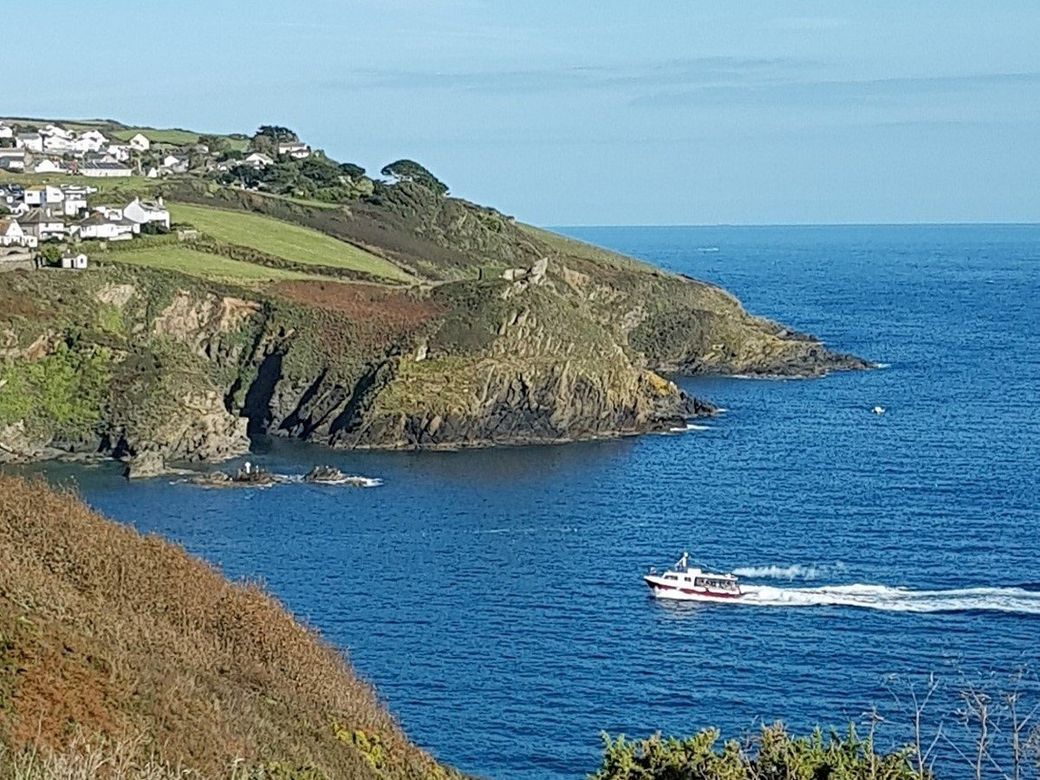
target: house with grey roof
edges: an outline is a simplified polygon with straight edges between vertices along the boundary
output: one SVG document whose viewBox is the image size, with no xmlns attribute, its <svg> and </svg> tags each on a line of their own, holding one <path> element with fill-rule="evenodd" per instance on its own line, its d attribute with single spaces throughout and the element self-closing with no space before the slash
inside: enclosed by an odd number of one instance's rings
<svg viewBox="0 0 1040 780">
<path fill-rule="evenodd" d="M 0 171 L 15 172 L 25 171 L 26 153 L 24 149 L 18 149 L 4 148 L 0 150 Z"/>
<path fill-rule="evenodd" d="M 25 233 L 33 236 L 40 242 L 55 239 L 64 239 L 68 234 L 62 213 L 53 211 L 50 206 L 32 208 L 26 213 L 18 218 L 19 224 Z"/>
<path fill-rule="evenodd" d="M 15 136 L 15 140 L 16 148 L 38 153 L 42 153 L 44 148 L 44 138 L 37 132 L 21 133 Z"/>
</svg>

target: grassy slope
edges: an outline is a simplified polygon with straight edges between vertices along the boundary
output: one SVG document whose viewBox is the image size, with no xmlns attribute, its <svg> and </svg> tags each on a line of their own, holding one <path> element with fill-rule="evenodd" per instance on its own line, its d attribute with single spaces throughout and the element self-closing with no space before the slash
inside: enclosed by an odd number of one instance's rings
<svg viewBox="0 0 1040 780">
<path fill-rule="evenodd" d="M 160 129 L 145 127 L 133 127 L 109 132 L 108 135 L 119 140 L 127 141 L 139 133 L 143 134 L 154 144 L 164 144 L 174 146 L 183 146 L 197 143 L 201 134 L 192 131 L 177 129 Z M 243 151 L 247 148 L 248 142 L 245 138 L 229 138 L 227 138 L 231 149 Z"/>
<path fill-rule="evenodd" d="M 316 231 L 260 215 L 209 208 L 196 205 L 172 204 L 170 208 L 173 219 L 178 222 L 186 222 L 221 241 L 259 250 L 297 263 L 343 267 L 398 281 L 408 281 L 410 276 L 385 259 Z"/>
<path fill-rule="evenodd" d="M 239 261 L 178 246 L 171 246 L 116 252 L 106 256 L 106 260 L 162 269 L 172 270 L 209 280 L 244 283 L 291 280 L 321 279 L 328 281 L 327 277 L 297 272 L 292 270 L 275 268 Z"/>
<path fill-rule="evenodd" d="M 20 184 L 27 187 L 48 184 L 56 186 L 70 185 L 95 187 L 102 195 L 114 190 L 128 191 L 143 196 L 152 193 L 158 185 L 159 181 L 141 176 L 119 177 L 100 177 L 96 178 L 63 174 L 45 174 L 25 173 L 1 177 L 0 183 Z"/>
<path fill-rule="evenodd" d="M 29 748 L 45 753 L 66 751 L 77 739 L 132 746 L 141 759 L 151 754 L 165 765 L 200 771 L 203 777 L 226 777 L 235 759 L 244 760 L 244 768 L 275 765 L 283 771 L 262 776 L 283 778 L 443 778 L 454 776 L 407 741 L 370 688 L 355 677 L 343 658 L 256 587 L 231 584 L 213 569 L 156 537 L 148 537 L 95 515 L 71 495 L 57 494 L 44 486 L 0 474 L 0 649 L 0 746 L 0 776 L 11 776 L 10 755 Z"/>
<path fill-rule="evenodd" d="M 155 128 L 143 126 L 127 126 L 115 121 L 83 119 L 71 120 L 10 117 L 6 118 L 0 117 L 11 123 L 33 127 L 41 127 L 51 122 L 77 132 L 83 132 L 93 129 L 99 130 L 111 139 L 126 141 L 139 133 L 144 134 L 153 143 L 181 146 L 196 143 L 201 133 L 179 128 Z M 234 138 L 227 136 L 221 137 L 227 137 L 232 149 L 245 150 L 249 141 L 245 138 Z"/>
<path fill-rule="evenodd" d="M 660 269 L 645 263 L 615 252 L 608 250 L 538 227 L 522 224 L 520 230 L 543 242 L 564 257 L 577 258 L 588 261 L 602 267 L 610 267 L 626 271 L 653 273 L 661 273 Z"/>
</svg>

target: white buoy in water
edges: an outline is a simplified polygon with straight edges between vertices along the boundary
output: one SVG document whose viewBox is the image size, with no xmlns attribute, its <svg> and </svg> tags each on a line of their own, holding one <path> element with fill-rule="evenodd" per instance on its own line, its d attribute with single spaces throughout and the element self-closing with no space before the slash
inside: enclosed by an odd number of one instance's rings
<svg viewBox="0 0 1040 780">
<path fill-rule="evenodd" d="M 878 415 L 882 415 L 886 412 L 885 408 L 879 405 L 875 405 L 871 410 L 873 414 Z"/>
</svg>

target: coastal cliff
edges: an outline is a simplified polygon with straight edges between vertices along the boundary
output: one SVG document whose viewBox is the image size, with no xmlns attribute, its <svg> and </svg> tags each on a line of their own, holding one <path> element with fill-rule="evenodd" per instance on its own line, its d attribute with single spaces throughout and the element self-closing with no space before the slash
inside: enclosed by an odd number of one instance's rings
<svg viewBox="0 0 1040 780">
<path fill-rule="evenodd" d="M 219 461 L 245 452 L 259 436 L 291 437 L 343 448 L 387 449 L 450 448 L 558 442 L 666 430 L 715 411 L 709 402 L 688 397 L 665 374 L 813 375 L 868 366 L 858 358 L 830 352 L 816 340 L 746 313 L 735 298 L 719 288 L 517 222 L 493 209 L 446 196 L 440 188 L 409 180 L 370 183 L 366 195 L 335 206 L 301 201 L 185 177 L 160 184 L 134 184 L 164 196 L 185 229 L 131 244 L 91 246 L 93 269 L 78 273 L 52 270 L 0 273 L 0 462 L 61 457 L 104 456 L 127 460 L 133 476 L 159 473 L 176 461 Z"/>
</svg>

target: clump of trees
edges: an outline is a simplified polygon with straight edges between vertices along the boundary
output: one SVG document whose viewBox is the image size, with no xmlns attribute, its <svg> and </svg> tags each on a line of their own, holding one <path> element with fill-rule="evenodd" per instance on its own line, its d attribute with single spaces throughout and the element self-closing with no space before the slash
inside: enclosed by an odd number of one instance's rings
<svg viewBox="0 0 1040 780">
<path fill-rule="evenodd" d="M 294 131 L 287 127 L 276 125 L 261 125 L 250 140 L 250 148 L 255 151 L 273 155 L 277 153 L 279 143 L 299 143 L 299 137 Z"/>
<path fill-rule="evenodd" d="M 310 156 L 301 160 L 282 158 L 270 165 L 260 168 L 240 166 L 219 176 L 218 181 L 223 184 L 231 184 L 278 194 L 333 203 L 346 202 L 370 195 L 374 189 L 374 183 L 365 174 L 365 168 L 351 163 L 339 163 L 316 151 Z"/>
<path fill-rule="evenodd" d="M 240 165 L 214 175 L 219 183 L 295 197 L 334 203 L 363 199 L 377 200 L 396 184 L 405 182 L 418 185 L 439 197 L 448 195 L 448 186 L 415 160 L 401 159 L 382 167 L 381 174 L 389 182 L 378 182 L 369 177 L 363 167 L 353 163 L 340 163 L 317 150 L 304 159 L 297 159 L 277 154 L 279 144 L 300 142 L 298 134 L 290 128 L 278 125 L 261 125 L 249 140 L 249 150 L 266 154 L 274 160 L 271 164 L 259 167 Z M 199 144 L 208 147 L 211 156 L 227 161 L 241 160 L 242 154 L 231 148 L 228 137 L 203 134 L 199 139 Z"/>
<path fill-rule="evenodd" d="M 443 196 L 447 194 L 449 188 L 422 165 L 412 160 L 406 159 L 401 159 L 384 166 L 381 171 L 381 175 L 388 177 L 396 181 L 407 181 L 419 184 Z"/>
</svg>

